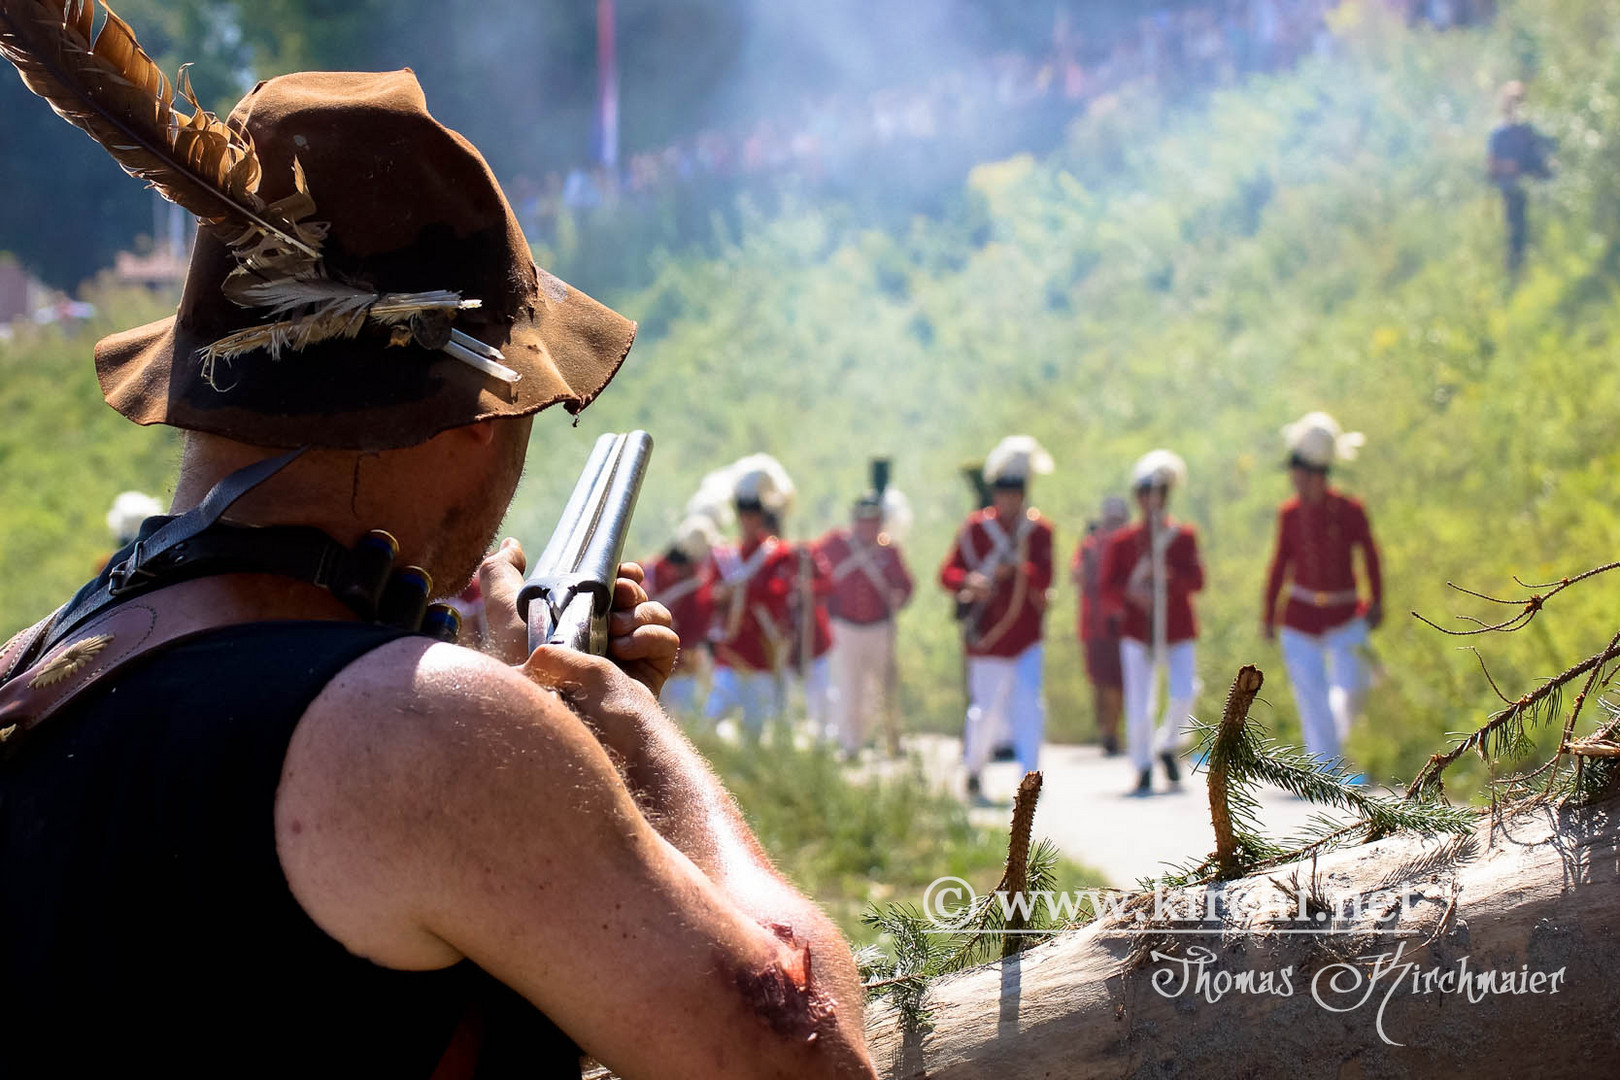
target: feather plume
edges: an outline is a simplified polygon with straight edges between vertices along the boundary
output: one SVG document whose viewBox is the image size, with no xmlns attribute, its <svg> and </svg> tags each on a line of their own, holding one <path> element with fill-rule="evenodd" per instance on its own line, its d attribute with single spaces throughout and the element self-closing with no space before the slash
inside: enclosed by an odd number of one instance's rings
<svg viewBox="0 0 1620 1080">
<path fill-rule="evenodd" d="M 144 181 L 206 223 L 236 231 L 235 247 L 263 238 L 284 257 L 290 252 L 309 266 L 319 260 L 321 235 L 286 214 L 288 200 L 267 208 L 257 194 L 262 169 L 250 137 L 200 107 L 184 69 L 180 75 L 179 93 L 194 110 L 189 116 L 173 107 L 174 87 L 141 47 L 130 27 L 100 0 L 0 0 L 0 53 L 18 68 L 26 87 L 49 103 L 55 112 L 99 141 L 126 172 Z M 94 33 L 97 9 L 106 12 L 100 32 Z"/>
<path fill-rule="evenodd" d="M 268 308 L 271 322 L 247 328 L 215 341 L 200 352 L 203 378 L 217 390 L 218 365 L 259 350 L 266 350 L 275 361 L 287 351 L 295 352 L 326 341 L 356 338 L 368 324 L 383 328 L 408 327 L 413 321 L 436 311 L 449 314 L 481 307 L 481 300 L 463 300 L 458 293 L 447 291 L 401 294 L 381 294 L 328 280 L 260 282 L 245 295 L 253 300 L 249 306 Z M 410 330 L 390 343 L 403 344 L 412 341 Z M 302 313 L 288 318 L 281 317 L 302 309 Z"/>
</svg>

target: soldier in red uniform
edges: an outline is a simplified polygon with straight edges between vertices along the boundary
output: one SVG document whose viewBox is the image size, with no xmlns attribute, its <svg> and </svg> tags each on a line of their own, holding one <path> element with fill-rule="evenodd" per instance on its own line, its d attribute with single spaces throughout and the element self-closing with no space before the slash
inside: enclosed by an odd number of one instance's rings
<svg viewBox="0 0 1620 1080">
<path fill-rule="evenodd" d="M 1043 684 L 1043 619 L 1053 578 L 1053 526 L 1025 503 L 1030 476 L 1052 472 L 1052 457 L 1030 436 L 1015 436 L 1002 441 L 987 459 L 984 475 L 993 492 L 993 505 L 968 517 L 939 573 L 942 586 L 956 596 L 966 621 L 965 640 L 970 701 L 964 733 L 964 757 L 969 795 L 981 794 L 981 772 L 991 755 L 997 731 L 1010 726 L 1018 761 L 1026 772 L 1037 770 L 1045 720 Z"/>
<path fill-rule="evenodd" d="M 1103 557 L 1102 586 L 1107 608 L 1122 620 L 1121 660 L 1129 755 L 1137 774 L 1136 796 L 1152 794 L 1152 761 L 1157 755 L 1172 786 L 1180 784 L 1177 754 L 1188 745 L 1188 717 L 1197 694 L 1195 642 L 1198 633 L 1190 596 L 1203 588 L 1204 577 L 1194 528 L 1169 519 L 1167 505 L 1171 489 L 1186 478 L 1186 465 L 1176 454 L 1159 449 L 1141 458 L 1133 471 L 1133 487 L 1142 520 L 1117 532 Z M 1166 668 L 1168 705 L 1162 720 L 1155 718 L 1156 672 L 1160 666 Z"/>
<path fill-rule="evenodd" d="M 887 516 L 902 501 L 897 490 L 872 491 L 855 504 L 850 528 L 829 532 L 817 545 L 829 566 L 833 591 L 827 602 L 833 625 L 832 675 L 836 724 L 840 745 L 846 757 L 853 758 L 866 743 L 873 716 L 886 718 L 886 741 L 891 755 L 899 754 L 898 729 L 893 717 L 895 617 L 912 596 L 913 582 L 898 545 L 885 529 Z"/>
<path fill-rule="evenodd" d="M 793 483 L 779 463 L 766 455 L 755 455 L 741 460 L 726 471 L 738 520 L 740 543 L 715 546 L 705 572 L 710 583 L 714 607 L 710 638 L 715 667 L 704 717 L 713 723 L 734 710 L 741 710 L 745 733 L 758 738 L 767 721 L 781 714 L 782 678 L 791 651 L 793 635 L 789 603 L 798 567 L 793 548 L 778 537 L 781 516 L 790 508 L 794 495 Z"/>
<path fill-rule="evenodd" d="M 1077 549 L 1071 565 L 1071 573 L 1080 597 L 1077 629 L 1089 682 L 1093 689 L 1094 709 L 1101 742 L 1106 756 L 1115 756 L 1120 752 L 1119 733 L 1123 707 L 1123 678 L 1120 653 L 1119 618 L 1108 611 L 1103 600 L 1101 584 L 1102 558 L 1113 535 L 1130 522 L 1128 506 L 1121 497 L 1104 499 L 1101 516 Z"/>
<path fill-rule="evenodd" d="M 1329 471 L 1335 459 L 1352 459 L 1363 441 L 1359 433 L 1344 434 L 1335 420 L 1324 413 L 1313 413 L 1284 429 L 1295 496 L 1280 508 L 1276 549 L 1268 576 L 1262 616 L 1262 633 L 1268 641 L 1277 638 L 1276 612 L 1285 581 L 1290 582 L 1282 618 L 1281 643 L 1301 721 L 1306 749 L 1325 763 L 1337 759 L 1357 709 L 1364 681 L 1359 651 L 1366 647 L 1369 632 L 1382 621 L 1382 587 L 1379 555 L 1363 505 L 1328 486 Z M 1365 565 L 1369 597 L 1364 601 L 1359 597 L 1352 553 L 1359 546 Z"/>
<path fill-rule="evenodd" d="M 653 601 L 663 604 L 671 613 L 673 628 L 681 640 L 681 651 L 671 677 L 665 682 L 660 698 L 667 710 L 680 715 L 690 715 L 696 712 L 699 677 L 707 666 L 707 641 L 713 614 L 712 588 L 709 578 L 704 572 L 712 549 L 719 541 L 717 529 L 710 518 L 701 514 L 691 516 L 682 523 L 672 544 L 665 554 L 646 563 L 644 585 Z"/>
<path fill-rule="evenodd" d="M 790 668 L 802 683 L 808 718 L 818 739 L 828 735 L 834 694 L 830 668 L 834 639 L 828 605 L 834 587 L 830 567 L 815 543 L 792 544 L 793 555 L 789 610 L 793 639 Z"/>
</svg>

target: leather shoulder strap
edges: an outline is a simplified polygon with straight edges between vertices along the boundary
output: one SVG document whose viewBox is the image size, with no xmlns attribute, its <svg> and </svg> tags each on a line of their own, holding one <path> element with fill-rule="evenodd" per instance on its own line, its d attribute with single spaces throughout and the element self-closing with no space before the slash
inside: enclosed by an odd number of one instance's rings
<svg viewBox="0 0 1620 1080">
<path fill-rule="evenodd" d="M 33 656 L 64 609 L 59 610 L 43 620 L 13 636 L 0 651 L 0 687 L 4 685 L 31 662 Z"/>
<path fill-rule="evenodd" d="M 205 578 L 184 582 L 128 602 L 96 616 L 44 652 L 0 686 L 0 742 L 8 750 L 87 691 L 135 661 L 169 645 L 225 627 L 272 620 L 300 618 L 298 610 L 289 605 L 285 612 L 272 608 L 235 609 L 225 604 L 207 602 L 216 581 Z M 24 633 L 44 635 L 40 626 Z"/>
</svg>

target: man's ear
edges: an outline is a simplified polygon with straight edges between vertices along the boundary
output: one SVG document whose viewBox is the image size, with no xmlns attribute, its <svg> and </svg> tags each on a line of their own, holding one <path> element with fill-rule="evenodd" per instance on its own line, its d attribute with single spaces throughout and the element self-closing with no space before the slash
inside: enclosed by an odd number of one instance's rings
<svg viewBox="0 0 1620 1080">
<path fill-rule="evenodd" d="M 456 430 L 464 433 L 479 445 L 488 446 L 495 440 L 496 425 L 497 421 L 493 419 L 486 419 L 463 427 Z"/>
</svg>

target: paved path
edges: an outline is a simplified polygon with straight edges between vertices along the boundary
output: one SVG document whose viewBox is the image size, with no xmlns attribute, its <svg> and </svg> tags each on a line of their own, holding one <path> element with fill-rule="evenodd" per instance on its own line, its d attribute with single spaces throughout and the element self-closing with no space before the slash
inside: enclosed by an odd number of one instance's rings
<svg viewBox="0 0 1620 1080">
<path fill-rule="evenodd" d="M 1178 863 L 1207 854 L 1214 846 L 1203 773 L 1184 777 L 1180 791 L 1168 791 L 1161 768 L 1155 770 L 1156 794 L 1146 798 L 1129 797 L 1135 777 L 1126 757 L 1105 758 L 1095 745 L 1048 745 L 1042 752 L 1043 789 L 1034 825 L 1034 837 L 1053 840 L 1067 856 L 1105 873 L 1108 885 L 1123 887 L 1166 870 L 1165 863 Z M 959 739 L 936 735 L 916 735 L 905 740 L 909 751 L 920 756 L 927 774 L 957 793 L 963 789 Z M 1021 774 L 1014 763 L 992 763 L 982 777 L 988 805 L 976 806 L 969 812 L 974 822 L 1004 830 L 1009 825 L 1011 801 Z M 1259 797 L 1261 820 L 1270 836 L 1296 835 L 1320 809 L 1277 789 L 1266 788 Z"/>
</svg>

